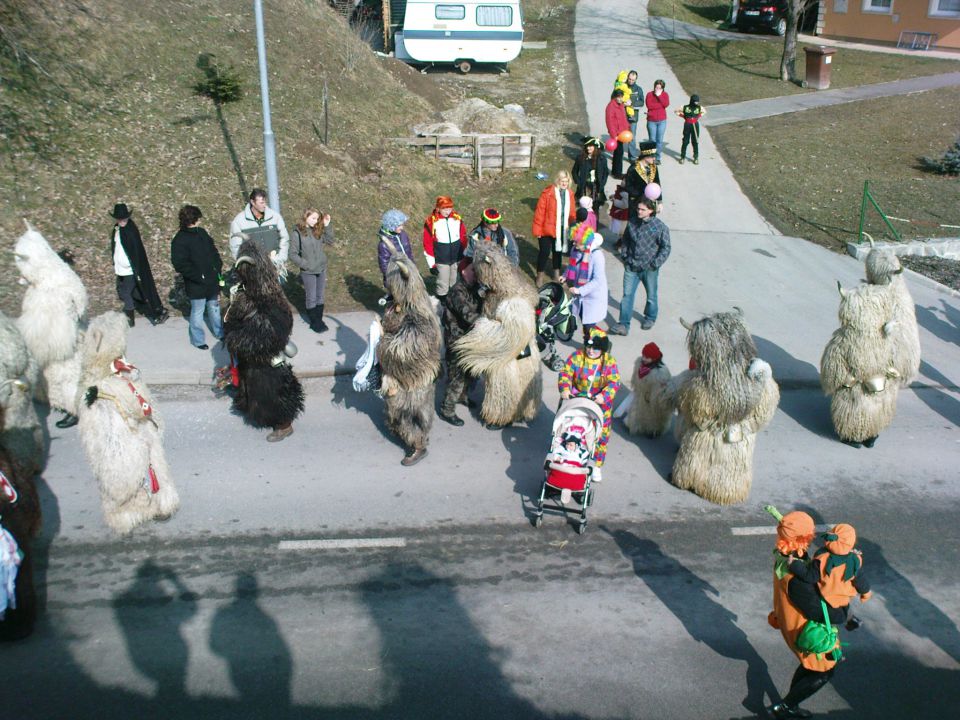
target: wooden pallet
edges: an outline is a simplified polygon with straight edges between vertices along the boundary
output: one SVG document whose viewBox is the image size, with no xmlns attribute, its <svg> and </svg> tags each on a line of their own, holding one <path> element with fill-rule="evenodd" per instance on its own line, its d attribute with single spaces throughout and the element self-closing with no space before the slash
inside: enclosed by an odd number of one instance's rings
<svg viewBox="0 0 960 720">
<path fill-rule="evenodd" d="M 510 169 L 527 169 L 533 166 L 535 150 L 535 136 L 528 134 L 467 134 L 463 135 L 430 135 L 412 138 L 391 138 L 393 142 L 411 147 L 420 148 L 424 153 L 433 155 L 435 159 L 461 165 L 469 165 L 481 178 L 484 171 L 495 171 L 500 172 Z"/>
</svg>

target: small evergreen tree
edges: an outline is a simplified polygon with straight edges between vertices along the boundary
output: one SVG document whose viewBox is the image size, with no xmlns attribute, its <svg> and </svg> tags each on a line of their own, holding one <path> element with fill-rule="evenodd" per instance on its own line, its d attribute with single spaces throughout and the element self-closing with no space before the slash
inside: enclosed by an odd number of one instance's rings
<svg viewBox="0 0 960 720">
<path fill-rule="evenodd" d="M 960 175 L 960 138 L 949 148 L 940 159 L 935 158 L 925 157 L 922 160 L 923 166 L 927 169 L 945 175 L 957 176 Z"/>
<path fill-rule="evenodd" d="M 218 106 L 239 100 L 243 94 L 240 75 L 232 66 L 221 67 L 216 61 L 214 54 L 204 53 L 198 57 L 197 66 L 203 73 L 203 77 L 192 85 L 196 95 L 210 98 Z"/>
</svg>

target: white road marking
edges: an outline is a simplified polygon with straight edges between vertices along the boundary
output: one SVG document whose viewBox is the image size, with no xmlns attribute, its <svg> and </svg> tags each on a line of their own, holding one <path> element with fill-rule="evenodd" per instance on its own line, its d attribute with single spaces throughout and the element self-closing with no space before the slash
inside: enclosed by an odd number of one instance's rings
<svg viewBox="0 0 960 720">
<path fill-rule="evenodd" d="M 777 531 L 777 525 L 766 525 L 764 526 L 732 527 L 731 531 L 733 535 L 740 536 L 765 535 L 775 535 Z M 829 529 L 833 525 L 824 525 L 815 526 L 815 532 L 823 532 Z"/>
<path fill-rule="evenodd" d="M 380 538 L 317 539 L 301 540 L 281 540 L 278 546 L 279 550 L 319 550 L 342 549 L 373 548 L 401 548 L 406 546 L 406 539 L 402 537 L 384 537 Z"/>
</svg>

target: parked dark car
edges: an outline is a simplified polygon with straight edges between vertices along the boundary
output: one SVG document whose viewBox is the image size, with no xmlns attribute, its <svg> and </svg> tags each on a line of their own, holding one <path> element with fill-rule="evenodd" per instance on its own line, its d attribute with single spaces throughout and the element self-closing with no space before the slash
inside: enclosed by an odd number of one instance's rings
<svg viewBox="0 0 960 720">
<path fill-rule="evenodd" d="M 736 22 L 736 28 L 742 32 L 760 29 L 770 31 L 782 37 L 786 32 L 787 0 L 741 0 Z M 799 18 L 800 31 L 811 32 L 816 22 L 817 10 L 817 3 L 812 3 L 812 7 L 808 8 Z"/>
</svg>

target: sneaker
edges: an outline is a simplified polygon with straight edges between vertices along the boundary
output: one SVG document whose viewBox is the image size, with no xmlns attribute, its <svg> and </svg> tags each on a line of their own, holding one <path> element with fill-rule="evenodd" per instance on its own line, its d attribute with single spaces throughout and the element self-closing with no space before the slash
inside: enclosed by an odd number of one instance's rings
<svg viewBox="0 0 960 720">
<path fill-rule="evenodd" d="M 678 162 L 682 165 L 685 163 L 685 158 L 681 157 Z M 694 160 L 694 163 L 696 163 L 696 160 Z"/>
<path fill-rule="evenodd" d="M 292 425 L 288 425 L 287 427 L 274 429 L 267 437 L 267 441 L 272 443 L 281 441 L 293 434 L 293 430 Z"/>
<path fill-rule="evenodd" d="M 421 448 L 410 451 L 401 461 L 401 465 L 408 467 L 414 465 L 424 458 L 427 454 L 427 448 Z"/>
<path fill-rule="evenodd" d="M 602 472 L 601 467 L 595 467 L 592 473 L 591 478 L 591 482 L 598 483 L 602 482 Z"/>
<path fill-rule="evenodd" d="M 641 329 L 644 330 L 651 330 L 654 325 L 654 321 L 644 320 L 641 324 Z"/>
<path fill-rule="evenodd" d="M 560 499 L 561 504 L 566 505 L 571 501 L 572 497 L 572 491 L 566 488 L 561 490 Z"/>
<path fill-rule="evenodd" d="M 619 335 L 624 336 L 628 334 L 628 327 L 623 325 L 619 323 L 617 323 L 608 327 L 608 334 L 613 335 Z"/>
</svg>

